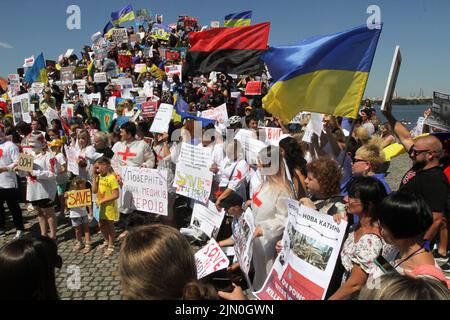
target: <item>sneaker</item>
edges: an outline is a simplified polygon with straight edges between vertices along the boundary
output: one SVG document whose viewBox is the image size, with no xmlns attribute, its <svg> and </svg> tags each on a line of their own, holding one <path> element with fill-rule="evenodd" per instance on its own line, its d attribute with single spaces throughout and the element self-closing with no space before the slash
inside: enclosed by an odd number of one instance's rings
<svg viewBox="0 0 450 320">
<path fill-rule="evenodd" d="M 24 237 L 24 231 L 20 230 L 18 230 L 13 238 L 13 241 L 16 240 L 20 239 Z"/>
<path fill-rule="evenodd" d="M 439 268 L 441 268 L 443 272 L 448 273 L 450 273 L 450 263 L 448 262 L 444 264 Z"/>
<path fill-rule="evenodd" d="M 433 257 L 435 258 L 436 262 L 447 262 L 449 259 L 448 252 L 446 256 L 442 256 L 438 251 L 439 250 L 433 250 Z"/>
</svg>

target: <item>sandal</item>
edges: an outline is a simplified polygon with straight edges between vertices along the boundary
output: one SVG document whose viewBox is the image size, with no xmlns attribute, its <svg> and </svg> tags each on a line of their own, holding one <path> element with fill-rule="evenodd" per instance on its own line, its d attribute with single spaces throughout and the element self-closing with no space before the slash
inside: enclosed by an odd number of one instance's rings
<svg viewBox="0 0 450 320">
<path fill-rule="evenodd" d="M 105 252 L 104 255 L 105 258 L 111 257 L 114 253 L 114 247 L 108 247 Z"/>
<path fill-rule="evenodd" d="M 90 243 L 86 243 L 86 244 L 83 251 L 81 252 L 85 254 L 86 254 L 90 252 L 92 249 L 92 245 Z"/>
<path fill-rule="evenodd" d="M 75 252 L 79 251 L 84 248 L 84 247 L 83 243 L 79 242 L 77 242 L 77 244 L 73 247 L 73 251 Z"/>
<path fill-rule="evenodd" d="M 98 251 L 102 251 L 106 249 L 108 247 L 108 243 L 105 241 L 104 243 L 98 246 L 97 246 L 96 250 Z"/>
</svg>

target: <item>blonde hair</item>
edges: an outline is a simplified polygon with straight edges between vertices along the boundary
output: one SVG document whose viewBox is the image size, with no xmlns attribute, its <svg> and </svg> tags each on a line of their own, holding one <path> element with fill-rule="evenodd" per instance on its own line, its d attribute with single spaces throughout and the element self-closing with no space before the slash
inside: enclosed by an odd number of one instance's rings
<svg viewBox="0 0 450 320">
<path fill-rule="evenodd" d="M 376 173 L 380 170 L 382 166 L 385 161 L 385 156 L 383 151 L 379 145 L 377 144 L 368 143 L 359 148 L 356 152 L 356 156 L 360 157 L 364 160 L 370 162 L 372 167 L 372 171 Z"/>
<path fill-rule="evenodd" d="M 380 279 L 380 286 L 376 289 L 365 286 L 360 292 L 358 300 L 450 300 L 450 291 L 446 285 L 443 282 L 429 278 L 421 277 L 414 278 L 393 273 L 384 275 Z"/>
<path fill-rule="evenodd" d="M 362 144 L 364 144 L 368 143 L 370 139 L 369 132 L 366 128 L 362 127 L 359 127 L 354 130 L 354 134 L 353 134 L 356 139 L 360 140 Z"/>
<path fill-rule="evenodd" d="M 190 298 L 205 298 L 209 290 L 202 290 L 200 285 L 196 284 L 197 276 L 196 264 L 193 251 L 189 243 L 179 231 L 171 227 L 163 225 L 146 225 L 137 227 L 128 234 L 121 247 L 119 259 L 119 267 L 122 283 L 122 291 L 125 298 L 135 300 L 151 300 L 178 299 L 183 298 L 185 294 Z"/>
<path fill-rule="evenodd" d="M 70 191 L 77 190 L 81 190 L 86 189 L 86 180 L 82 179 L 78 177 L 74 177 L 76 178 L 73 178 L 70 184 Z"/>
</svg>

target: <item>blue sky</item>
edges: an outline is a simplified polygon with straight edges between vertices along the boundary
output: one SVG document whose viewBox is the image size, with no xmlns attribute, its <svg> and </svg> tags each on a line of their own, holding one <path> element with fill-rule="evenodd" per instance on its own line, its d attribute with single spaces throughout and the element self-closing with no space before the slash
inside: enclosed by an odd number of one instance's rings
<svg viewBox="0 0 450 320">
<path fill-rule="evenodd" d="M 270 41 L 271 45 L 294 44 L 309 36 L 334 33 L 365 23 L 369 16 L 366 12 L 367 7 L 373 3 L 381 8 L 381 18 L 384 23 L 383 29 L 366 91 L 366 96 L 382 96 L 396 44 L 401 46 L 403 62 L 397 85 L 398 95 L 409 96 L 411 92 L 419 93 L 419 88 L 423 89 L 426 95 L 431 95 L 433 90 L 449 93 L 448 77 L 450 73 L 450 42 L 448 38 L 450 27 L 450 0 L 387 0 L 383 1 L 369 0 L 315 0 L 311 1 L 289 0 L 160 0 L 156 1 L 88 0 L 40 0 L 2 1 L 2 16 L 0 20 L 0 77 L 5 77 L 23 64 L 23 59 L 44 52 L 45 59 L 55 59 L 69 48 L 74 48 L 77 55 L 84 44 L 90 44 L 90 36 L 96 32 L 101 31 L 109 19 L 111 11 L 117 11 L 129 3 L 134 9 L 147 8 L 153 13 L 163 13 L 165 23 L 174 23 L 179 13 L 197 17 L 202 25 L 208 24 L 213 20 L 220 20 L 222 26 L 224 15 L 234 12 L 253 10 L 253 23 L 271 21 Z M 81 10 L 81 30 L 70 30 L 66 28 L 67 6 L 77 4 Z"/>
</svg>

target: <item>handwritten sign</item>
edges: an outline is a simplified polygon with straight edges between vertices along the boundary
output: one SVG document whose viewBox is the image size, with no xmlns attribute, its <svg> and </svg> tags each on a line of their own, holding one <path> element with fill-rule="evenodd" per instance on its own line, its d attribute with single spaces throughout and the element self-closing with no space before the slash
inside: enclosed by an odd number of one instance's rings
<svg viewBox="0 0 450 320">
<path fill-rule="evenodd" d="M 197 269 L 197 278 L 201 279 L 219 270 L 226 269 L 229 265 L 229 260 L 225 254 L 221 249 L 215 240 L 212 238 L 207 244 L 207 245 L 200 250 L 195 254 L 195 257 Z"/>
<path fill-rule="evenodd" d="M 90 206 L 92 203 L 92 197 L 91 190 L 89 189 L 84 189 L 86 190 L 81 190 L 69 191 L 67 194 L 67 206 L 70 210 L 70 208 L 74 208 Z"/>
<path fill-rule="evenodd" d="M 172 65 L 168 66 L 165 66 L 165 72 L 167 75 L 167 77 L 171 83 L 173 80 L 173 76 L 176 75 L 178 76 L 180 81 L 182 81 L 182 66 L 180 65 Z"/>
<path fill-rule="evenodd" d="M 213 109 L 203 111 L 200 116 L 203 118 L 214 120 L 222 124 L 226 122 L 228 118 L 228 114 L 226 104 L 224 104 L 220 106 Z"/>
<path fill-rule="evenodd" d="M 167 177 L 167 171 L 161 170 L 132 167 L 120 167 L 120 174 L 123 182 L 123 186 L 121 192 L 121 207 L 124 207 L 146 212 L 154 213 L 159 215 L 168 216 L 168 200 Z"/>
<path fill-rule="evenodd" d="M 176 189 L 176 193 L 202 202 L 206 204 L 210 194 L 212 183 L 213 174 L 208 170 L 211 166 L 211 149 L 200 146 L 196 146 L 185 143 L 183 143 L 181 147 L 181 151 L 178 163 L 177 163 L 174 183 L 173 185 Z"/>
<path fill-rule="evenodd" d="M 277 145 L 281 137 L 282 133 L 282 129 L 278 128 L 269 127 L 265 127 L 264 130 L 265 130 L 266 142 L 266 143 L 271 144 L 273 144 Z"/>
<path fill-rule="evenodd" d="M 94 82 L 97 83 L 105 83 L 109 82 L 107 80 L 107 74 L 104 72 L 100 72 L 102 73 L 95 73 L 94 76 Z"/>
<path fill-rule="evenodd" d="M 113 30 L 112 39 L 114 43 L 119 44 L 128 43 L 128 34 L 126 29 L 124 28 L 118 28 Z"/>
<path fill-rule="evenodd" d="M 245 92 L 245 95 L 261 95 L 262 93 L 262 83 L 259 81 L 251 81 L 247 83 L 247 84 Z"/>
<path fill-rule="evenodd" d="M 22 153 L 19 156 L 17 168 L 22 171 L 24 171 L 32 173 L 33 171 L 33 167 L 34 159 L 33 155 Z"/>
<path fill-rule="evenodd" d="M 165 104 L 161 104 L 155 117 L 149 132 L 162 133 L 166 133 L 168 132 L 169 124 L 172 118 L 173 109 L 173 105 Z"/>
</svg>

